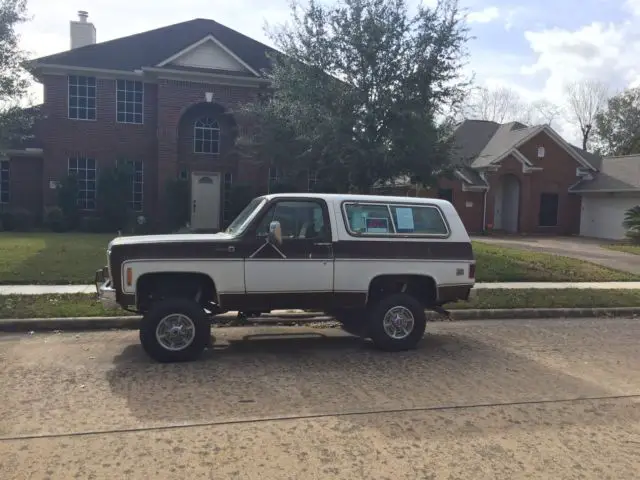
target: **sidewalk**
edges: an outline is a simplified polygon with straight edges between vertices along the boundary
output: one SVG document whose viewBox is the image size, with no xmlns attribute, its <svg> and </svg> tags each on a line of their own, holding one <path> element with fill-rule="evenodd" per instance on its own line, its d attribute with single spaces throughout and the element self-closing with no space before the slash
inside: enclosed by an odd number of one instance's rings
<svg viewBox="0 0 640 480">
<path fill-rule="evenodd" d="M 640 289 L 640 282 L 578 282 L 574 283 L 568 282 L 511 282 L 509 283 L 476 283 L 474 288 L 477 289 Z M 96 294 L 96 289 L 94 285 L 6 285 L 0 287 L 0 295 L 35 295 L 58 294 Z"/>
</svg>

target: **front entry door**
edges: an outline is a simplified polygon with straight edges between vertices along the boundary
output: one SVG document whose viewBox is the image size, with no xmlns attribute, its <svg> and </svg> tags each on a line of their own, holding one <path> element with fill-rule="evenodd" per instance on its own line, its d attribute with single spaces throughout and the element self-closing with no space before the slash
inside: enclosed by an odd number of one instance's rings
<svg viewBox="0 0 640 480">
<path fill-rule="evenodd" d="M 270 309 L 315 307 L 331 300 L 333 293 L 334 264 L 331 232 L 326 202 L 319 199 L 280 199 L 271 206 L 260 220 L 256 229 L 251 233 L 254 239 L 245 260 L 245 282 L 247 294 L 258 304 L 266 304 Z M 275 247 L 265 242 L 271 221 L 280 221 L 282 232 L 282 244 Z"/>
<path fill-rule="evenodd" d="M 220 201 L 221 197 L 220 184 L 220 175 L 217 173 L 203 174 L 192 173 L 191 204 L 191 227 L 194 229 L 201 229 L 212 230 L 219 229 L 220 225 Z"/>
</svg>

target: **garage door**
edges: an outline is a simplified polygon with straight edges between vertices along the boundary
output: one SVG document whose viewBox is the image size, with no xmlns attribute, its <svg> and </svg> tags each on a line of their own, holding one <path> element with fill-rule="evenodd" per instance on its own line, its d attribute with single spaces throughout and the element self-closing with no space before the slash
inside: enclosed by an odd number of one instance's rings
<svg viewBox="0 0 640 480">
<path fill-rule="evenodd" d="M 587 196 L 583 194 L 581 209 L 580 234 L 584 236 L 609 239 L 621 239 L 625 238 L 625 230 L 622 225 L 625 213 L 628 209 L 640 204 L 640 198 L 618 197 L 613 196 L 603 197 Z"/>
</svg>

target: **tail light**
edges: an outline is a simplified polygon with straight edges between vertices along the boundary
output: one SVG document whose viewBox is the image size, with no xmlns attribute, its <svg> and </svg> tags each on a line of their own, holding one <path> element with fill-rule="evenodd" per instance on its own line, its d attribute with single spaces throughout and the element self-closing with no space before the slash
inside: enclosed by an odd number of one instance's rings
<svg viewBox="0 0 640 480">
<path fill-rule="evenodd" d="M 469 278 L 474 279 L 475 277 L 476 264 L 474 263 L 473 263 L 469 265 Z"/>
</svg>

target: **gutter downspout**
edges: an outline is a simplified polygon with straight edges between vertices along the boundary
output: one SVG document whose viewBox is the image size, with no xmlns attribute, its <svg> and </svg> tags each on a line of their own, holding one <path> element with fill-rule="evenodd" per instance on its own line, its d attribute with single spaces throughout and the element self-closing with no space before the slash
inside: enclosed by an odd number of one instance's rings
<svg viewBox="0 0 640 480">
<path fill-rule="evenodd" d="M 487 224 L 486 219 L 487 213 L 486 209 L 487 205 L 487 196 L 489 189 L 489 184 L 486 179 L 486 176 L 484 172 L 480 172 L 479 175 L 487 185 L 487 187 L 483 195 L 483 219 L 482 232 L 486 234 L 486 226 Z"/>
</svg>

